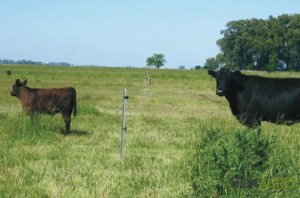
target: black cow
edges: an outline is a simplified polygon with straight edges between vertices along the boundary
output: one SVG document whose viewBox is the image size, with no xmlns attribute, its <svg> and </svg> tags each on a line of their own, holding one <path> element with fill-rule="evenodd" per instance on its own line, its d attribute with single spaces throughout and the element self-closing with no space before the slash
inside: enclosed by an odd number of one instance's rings
<svg viewBox="0 0 300 198">
<path fill-rule="evenodd" d="M 225 96 L 229 103 L 233 115 L 243 124 L 249 127 L 254 127 L 260 125 L 261 121 L 267 121 L 280 124 L 293 124 L 300 121 L 300 79 L 294 78 L 270 78 L 255 76 L 245 75 L 238 71 L 232 71 L 224 69 L 217 71 L 209 70 L 207 73 L 216 79 L 216 94 L 219 96 Z"/>
<path fill-rule="evenodd" d="M 46 89 L 33 89 L 26 86 L 27 80 L 22 83 L 18 78 L 12 88 L 11 95 L 17 97 L 21 100 L 22 106 L 26 113 L 32 117 L 35 113 L 46 113 L 52 115 L 59 112 L 62 114 L 65 124 L 66 130 L 65 128 L 64 134 L 66 135 L 70 132 L 71 116 L 71 112 L 75 116 L 77 111 L 76 110 L 76 90 L 71 87 L 64 88 Z"/>
</svg>

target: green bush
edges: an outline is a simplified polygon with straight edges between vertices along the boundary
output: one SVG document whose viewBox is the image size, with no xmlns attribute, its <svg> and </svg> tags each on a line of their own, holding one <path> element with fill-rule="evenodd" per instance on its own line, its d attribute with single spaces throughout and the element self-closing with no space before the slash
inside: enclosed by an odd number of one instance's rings
<svg viewBox="0 0 300 198">
<path fill-rule="evenodd" d="M 193 195 L 197 197 L 210 197 L 227 195 L 236 195 L 243 196 L 254 195 L 255 193 L 259 193 L 259 182 L 262 176 L 269 167 L 269 159 L 275 144 L 274 138 L 267 138 L 263 136 L 260 129 L 252 130 L 239 130 L 233 133 L 222 133 L 220 129 L 209 129 L 196 148 L 196 155 L 193 162 L 192 169 L 192 181 Z"/>
</svg>

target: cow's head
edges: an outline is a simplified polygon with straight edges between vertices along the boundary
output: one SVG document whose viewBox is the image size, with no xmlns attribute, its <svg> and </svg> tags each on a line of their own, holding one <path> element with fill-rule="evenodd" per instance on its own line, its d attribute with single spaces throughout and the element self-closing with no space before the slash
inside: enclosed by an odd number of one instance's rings
<svg viewBox="0 0 300 198">
<path fill-rule="evenodd" d="M 232 91 L 238 83 L 238 79 L 241 74 L 241 72 L 239 71 L 235 71 L 233 72 L 229 70 L 225 69 L 218 70 L 220 71 L 209 70 L 208 73 L 210 75 L 216 79 L 216 94 L 219 96 L 225 96 L 225 95 L 230 93 L 230 91 Z"/>
<path fill-rule="evenodd" d="M 20 87 L 25 86 L 26 86 L 27 82 L 27 80 L 26 80 L 23 82 L 21 82 L 18 78 L 12 88 L 12 90 L 10 94 L 12 95 L 10 96 L 14 96 L 19 97 Z"/>
</svg>

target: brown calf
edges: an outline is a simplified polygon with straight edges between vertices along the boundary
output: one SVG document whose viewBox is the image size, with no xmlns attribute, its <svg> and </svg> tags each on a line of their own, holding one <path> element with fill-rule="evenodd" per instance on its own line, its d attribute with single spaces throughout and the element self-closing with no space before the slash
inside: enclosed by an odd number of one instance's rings
<svg viewBox="0 0 300 198">
<path fill-rule="evenodd" d="M 65 128 L 64 134 L 66 135 L 70 132 L 71 114 L 73 110 L 74 117 L 76 114 L 76 92 L 75 88 L 69 87 L 65 88 L 45 89 L 33 89 L 26 86 L 27 80 L 22 83 L 18 78 L 12 88 L 11 95 L 17 97 L 21 100 L 22 106 L 25 112 L 32 117 L 35 113 L 46 113 L 50 115 L 53 115 L 60 112 L 62 114 L 65 124 L 66 130 Z"/>
</svg>

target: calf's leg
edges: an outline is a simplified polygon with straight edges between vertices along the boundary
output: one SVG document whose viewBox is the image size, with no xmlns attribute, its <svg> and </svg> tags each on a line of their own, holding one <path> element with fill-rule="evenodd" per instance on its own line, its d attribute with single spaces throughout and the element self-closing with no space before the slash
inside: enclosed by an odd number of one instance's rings
<svg viewBox="0 0 300 198">
<path fill-rule="evenodd" d="M 64 135 L 68 135 L 70 132 L 71 117 L 70 113 L 62 113 L 63 118 L 65 123 L 65 127 L 66 127 L 64 131 Z"/>
</svg>

